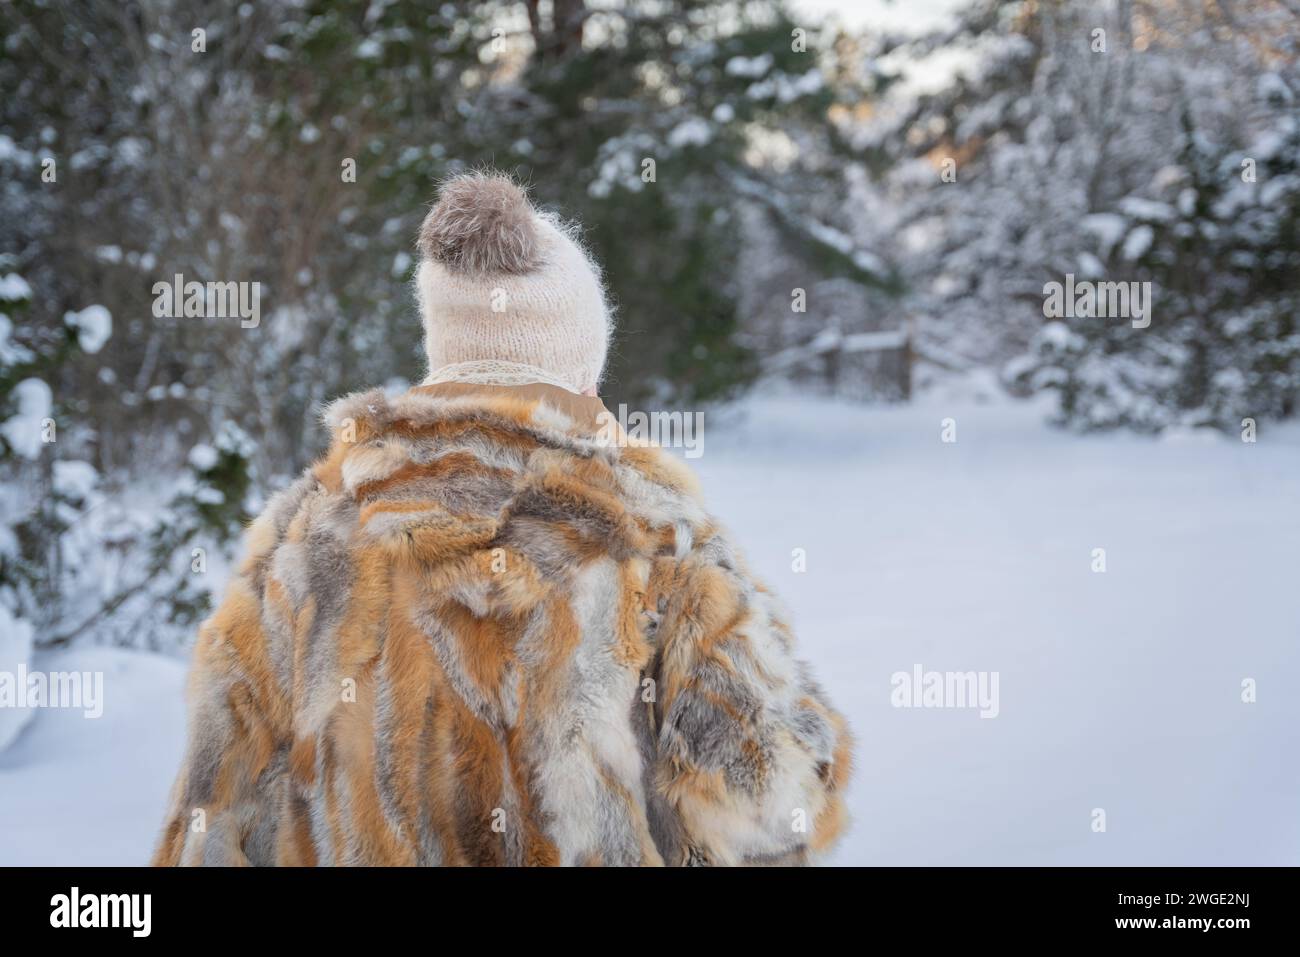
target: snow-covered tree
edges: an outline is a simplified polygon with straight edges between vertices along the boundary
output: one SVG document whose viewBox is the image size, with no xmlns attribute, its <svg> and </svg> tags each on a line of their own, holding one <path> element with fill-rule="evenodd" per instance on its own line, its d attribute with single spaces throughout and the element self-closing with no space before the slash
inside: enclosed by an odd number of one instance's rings
<svg viewBox="0 0 1300 957">
<path fill-rule="evenodd" d="M 957 56 L 965 66 L 936 91 L 893 97 L 848 133 L 873 171 L 890 215 L 875 220 L 881 236 L 895 236 L 906 294 L 900 308 L 917 319 L 919 355 L 958 368 L 1003 366 L 1012 388 L 1058 390 L 1063 420 L 1081 427 L 1129 426 L 1150 429 L 1177 422 L 1236 424 L 1244 415 L 1293 415 L 1295 404 L 1294 284 L 1286 279 L 1297 272 L 1295 142 L 1297 115 L 1297 13 L 1283 3 L 1201 7 L 1159 0 L 1114 0 L 1103 4 L 988 1 L 964 7 L 954 27 L 915 41 L 879 40 L 876 54 L 910 63 L 938 55 Z M 1136 329 L 1124 318 L 1044 316 L 1048 285 L 1068 277 L 1090 283 L 1152 283 L 1154 299 L 1151 325 Z"/>
</svg>

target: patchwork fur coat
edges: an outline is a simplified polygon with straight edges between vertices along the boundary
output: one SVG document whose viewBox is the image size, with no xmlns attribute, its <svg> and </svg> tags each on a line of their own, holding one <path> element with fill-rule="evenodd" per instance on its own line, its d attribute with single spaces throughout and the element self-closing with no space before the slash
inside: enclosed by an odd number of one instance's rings
<svg viewBox="0 0 1300 957">
<path fill-rule="evenodd" d="M 220 607 L 201 628 L 189 685 L 189 744 L 154 861 L 158 865 L 644 865 L 804 863 L 830 844 L 846 825 L 842 794 L 849 773 L 850 733 L 794 651 L 792 635 L 767 591 L 751 579 L 729 541 L 705 511 L 686 467 L 656 448 L 608 442 L 601 402 L 549 386 L 493 387 L 447 384 L 420 387 L 391 400 L 379 390 L 342 399 L 326 413 L 335 435 L 329 454 L 271 502 L 247 533 L 246 555 Z"/>
</svg>

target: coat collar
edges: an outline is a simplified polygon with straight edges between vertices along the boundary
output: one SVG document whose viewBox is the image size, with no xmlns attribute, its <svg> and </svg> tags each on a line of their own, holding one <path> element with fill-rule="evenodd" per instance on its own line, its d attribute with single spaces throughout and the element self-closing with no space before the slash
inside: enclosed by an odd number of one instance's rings
<svg viewBox="0 0 1300 957">
<path fill-rule="evenodd" d="M 396 421 L 425 424 L 453 415 L 462 415 L 475 408 L 517 419 L 520 424 L 560 435 L 567 434 L 579 441 L 609 432 L 614 419 L 599 398 L 577 394 L 560 387 L 543 383 L 511 385 L 448 382 L 419 385 L 398 396 L 388 396 L 383 389 L 354 393 L 334 401 L 324 410 L 323 420 L 342 442 L 363 441 L 386 430 Z"/>
<path fill-rule="evenodd" d="M 549 383 L 534 383 L 518 385 L 505 385 L 456 382 L 441 382 L 418 386 L 410 390 L 411 394 L 439 398 L 481 397 L 487 399 L 499 397 L 531 402 L 541 402 L 565 414 L 577 424 L 597 430 L 612 417 L 600 398 L 578 394 Z"/>
</svg>

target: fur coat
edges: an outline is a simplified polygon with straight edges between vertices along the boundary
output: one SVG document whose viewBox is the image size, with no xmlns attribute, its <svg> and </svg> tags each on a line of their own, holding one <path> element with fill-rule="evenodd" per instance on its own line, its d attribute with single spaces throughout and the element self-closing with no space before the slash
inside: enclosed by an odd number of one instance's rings
<svg viewBox="0 0 1300 957">
<path fill-rule="evenodd" d="M 849 770 L 851 736 L 795 650 L 793 637 L 769 592 L 750 577 L 731 543 L 702 507 L 693 478 L 678 460 L 654 447 L 609 441 L 601 402 L 549 386 L 492 387 L 461 384 L 422 386 L 394 399 L 377 390 L 340 399 L 326 414 L 335 434 L 329 454 L 273 500 L 247 533 L 244 557 L 218 610 L 201 626 L 189 683 L 189 741 L 154 864 L 355 865 L 643 865 L 805 863 L 834 840 L 846 824 L 842 796 Z"/>
</svg>

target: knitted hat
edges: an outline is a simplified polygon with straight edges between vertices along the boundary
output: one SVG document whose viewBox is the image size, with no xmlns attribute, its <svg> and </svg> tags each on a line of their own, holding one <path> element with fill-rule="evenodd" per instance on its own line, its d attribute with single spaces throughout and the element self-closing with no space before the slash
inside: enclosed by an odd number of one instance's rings
<svg viewBox="0 0 1300 957">
<path fill-rule="evenodd" d="M 457 176 L 443 185 L 438 200 L 421 226 L 418 243 L 422 258 L 416 281 L 432 381 L 502 372 L 499 381 L 541 381 L 564 386 L 574 392 L 594 391 L 603 371 L 612 322 L 598 271 L 569 228 L 553 216 L 534 210 L 521 187 L 503 175 L 475 172 Z"/>
</svg>

